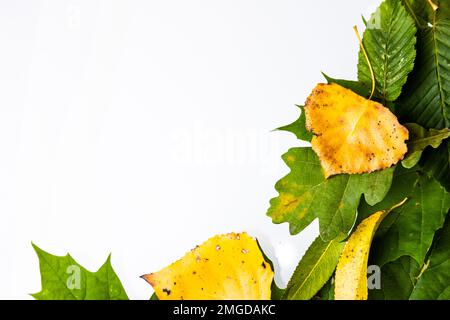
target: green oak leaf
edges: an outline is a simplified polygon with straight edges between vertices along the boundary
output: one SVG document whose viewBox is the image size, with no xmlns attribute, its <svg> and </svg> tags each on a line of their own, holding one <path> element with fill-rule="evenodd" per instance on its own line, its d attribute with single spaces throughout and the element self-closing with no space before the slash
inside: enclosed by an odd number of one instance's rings
<svg viewBox="0 0 450 320">
<path fill-rule="evenodd" d="M 412 292 L 410 299 L 415 300 L 450 300 L 450 220 L 449 218 L 441 233 L 436 245 L 431 252 L 429 260 L 425 265 L 419 279 Z"/>
<path fill-rule="evenodd" d="M 432 129 L 427 130 L 421 126 L 417 124 L 405 124 L 409 131 L 410 135 L 408 143 L 408 152 L 401 164 L 406 168 L 411 168 L 417 165 L 421 158 L 423 152 L 429 145 L 435 149 L 439 147 L 445 139 L 450 138 L 450 129 L 444 129 L 440 130 Z"/>
<path fill-rule="evenodd" d="M 282 298 L 289 300 L 308 300 L 315 296 L 331 277 L 335 269 L 345 244 L 345 243 L 334 240 L 326 242 L 324 242 L 319 236 L 312 244 L 300 261 L 289 282 Z"/>
<path fill-rule="evenodd" d="M 360 95 L 364 97 L 368 97 L 370 94 L 370 87 L 367 86 L 360 82 L 352 80 L 335 79 L 330 77 L 324 73 L 322 72 L 323 75 L 329 84 L 334 83 L 335 83 Z"/>
<path fill-rule="evenodd" d="M 330 241 L 343 234 L 345 235 L 350 231 L 354 224 L 356 216 L 356 210 L 363 194 L 367 202 L 373 205 L 381 201 L 388 192 L 392 181 L 393 168 L 368 174 L 350 175 L 342 174 L 325 179 L 318 157 L 311 148 L 292 148 L 282 157 L 291 170 L 289 174 L 276 183 L 275 187 L 280 195 L 270 201 L 270 207 L 267 214 L 271 217 L 274 223 L 289 222 L 291 234 L 297 234 L 312 222 L 315 218 L 319 218 L 320 232 L 323 241 Z"/>
<path fill-rule="evenodd" d="M 119 279 L 111 265 L 111 256 L 108 257 L 106 261 L 97 272 L 90 272 L 77 263 L 68 253 L 66 256 L 57 256 L 49 254 L 33 244 L 34 250 L 38 254 L 41 276 L 42 290 L 38 293 L 31 295 L 38 300 L 127 300 L 128 297 Z"/>
<path fill-rule="evenodd" d="M 417 35 L 417 58 L 415 63 L 415 67 L 407 83 L 399 100 L 399 105 L 398 112 L 401 119 L 405 122 L 412 122 L 428 128 L 442 129 L 450 126 L 450 20 L 446 18 L 441 18 L 434 12 L 433 22 L 420 29 Z"/>
<path fill-rule="evenodd" d="M 420 268 L 417 262 L 409 256 L 404 256 L 394 261 L 389 263 L 388 263 L 381 268 L 381 288 L 377 289 L 369 290 L 369 300 L 408 300 L 418 280 L 416 279 L 420 272 Z"/>
<path fill-rule="evenodd" d="M 304 109 L 304 107 L 302 106 L 297 105 L 298 109 L 299 107 L 301 111 L 300 117 L 294 122 L 290 124 L 276 129 L 277 130 L 290 132 L 294 134 L 299 140 L 301 140 L 309 142 L 312 140 L 313 134 L 306 129 L 306 119 Z"/>
<path fill-rule="evenodd" d="M 383 209 L 390 208 L 399 199 L 408 198 L 407 202 L 402 206 L 394 210 L 388 215 L 379 228 L 372 252 L 378 265 L 382 266 L 403 256 L 407 255 L 415 259 L 417 263 L 422 264 L 432 243 L 435 232 L 443 226 L 446 214 L 450 208 L 450 194 L 434 179 L 415 170 L 409 170 L 399 167 L 396 171 L 391 189 L 383 201 L 372 207 L 366 204 L 361 204 L 359 211 L 362 217 Z"/>
<path fill-rule="evenodd" d="M 422 159 L 421 164 L 425 172 L 429 175 L 433 177 L 437 180 L 450 192 L 450 142 L 445 142 L 436 150 L 429 150 L 429 152 L 426 151 Z"/>
<path fill-rule="evenodd" d="M 416 53 L 415 48 L 416 40 L 415 36 L 416 32 L 416 27 L 414 21 L 403 6 L 400 0 L 385 0 L 367 22 L 367 26 L 363 38 L 363 43 L 365 48 L 374 72 L 376 88 L 375 96 L 383 101 L 394 101 L 400 96 L 403 87 L 407 80 L 409 73 L 413 70 Z M 358 78 L 360 82 L 370 87 L 372 84 L 372 79 L 370 69 L 365 56 L 360 49 L 358 68 Z"/>
</svg>

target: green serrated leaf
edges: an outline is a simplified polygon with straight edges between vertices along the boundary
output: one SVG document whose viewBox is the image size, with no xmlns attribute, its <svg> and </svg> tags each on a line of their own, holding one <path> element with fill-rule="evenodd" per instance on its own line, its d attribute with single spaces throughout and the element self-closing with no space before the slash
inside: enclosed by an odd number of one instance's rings
<svg viewBox="0 0 450 320">
<path fill-rule="evenodd" d="M 331 83 L 335 83 L 347 89 L 351 90 L 359 95 L 367 98 L 370 94 L 370 87 L 361 83 L 357 81 L 351 80 L 335 79 L 330 77 L 324 73 L 322 72 L 323 75 L 329 84 Z"/>
<path fill-rule="evenodd" d="M 313 134 L 306 129 L 306 119 L 304 109 L 304 107 L 302 106 L 297 105 L 298 109 L 299 107 L 301 111 L 300 117 L 294 122 L 290 124 L 276 129 L 277 130 L 290 132 L 294 134 L 299 140 L 310 142 L 313 136 Z"/>
<path fill-rule="evenodd" d="M 428 262 L 424 266 L 416 285 L 411 295 L 410 299 L 415 300 L 450 300 L 450 218 L 445 225 L 442 231 L 435 247 L 432 251 Z"/>
<path fill-rule="evenodd" d="M 406 122 L 414 122 L 426 128 L 430 128 L 441 129 L 450 127 L 450 20 L 440 18 L 435 15 L 433 25 L 428 25 L 417 33 L 418 40 L 417 47 L 417 57 L 414 70 L 409 78 L 402 95 L 399 100 L 398 114 Z"/>
<path fill-rule="evenodd" d="M 280 223 L 289 222 L 291 234 L 297 234 L 307 226 L 317 217 L 319 221 L 321 237 L 325 241 L 333 240 L 342 234 L 347 234 L 351 229 L 355 221 L 357 208 L 363 193 L 367 202 L 373 205 L 381 201 L 387 193 L 391 184 L 394 169 L 392 168 L 368 174 L 354 175 L 337 175 L 325 180 L 319 160 L 311 148 L 292 148 L 282 157 L 292 172 L 276 183 L 275 189 L 279 192 L 279 196 L 270 200 L 270 207 L 267 214 L 271 217 L 274 223 Z"/>
<path fill-rule="evenodd" d="M 66 256 L 55 256 L 48 253 L 33 244 L 35 250 L 39 259 L 42 286 L 42 290 L 38 293 L 31 295 L 38 300 L 126 300 L 128 297 L 120 281 L 112 267 L 110 256 L 97 272 L 90 272 L 77 263 L 68 253 Z"/>
<path fill-rule="evenodd" d="M 283 299 L 292 300 L 308 300 L 315 296 L 318 291 L 323 287 L 333 274 L 341 253 L 345 244 L 334 240 L 325 243 L 319 236 L 312 244 L 303 256 L 290 280 L 283 296 Z"/>
<path fill-rule="evenodd" d="M 413 69 L 416 52 L 415 50 L 416 38 L 415 39 L 416 29 L 414 21 L 403 6 L 400 0 L 385 0 L 367 22 L 367 27 L 363 37 L 363 43 L 367 53 L 375 75 L 376 89 L 375 96 L 383 101 L 395 101 L 401 94 L 403 85 L 406 83 L 408 75 Z M 360 82 L 370 87 L 372 83 L 370 68 L 361 49 L 359 56 L 358 71 L 358 78 Z"/>
<path fill-rule="evenodd" d="M 380 231 L 382 235 L 378 235 L 373 253 L 377 263 L 381 266 L 396 260 L 402 256 L 407 255 L 415 259 L 418 264 L 422 264 L 432 243 L 435 232 L 443 226 L 446 214 L 450 208 L 450 194 L 435 180 L 412 170 L 407 171 L 400 171 L 405 174 L 400 175 L 396 174 L 391 189 L 385 199 L 375 207 L 389 208 L 393 199 L 397 199 L 407 197 L 408 201 L 401 207 L 394 210 L 380 226 Z M 360 211 L 368 210 L 367 207 L 361 206 Z M 370 211 L 377 210 L 371 207 Z"/>
<path fill-rule="evenodd" d="M 439 147 L 445 139 L 450 138 L 450 129 L 445 129 L 439 130 L 431 129 L 427 130 L 421 126 L 416 124 L 404 124 L 408 129 L 410 134 L 410 138 L 407 144 L 408 146 L 408 152 L 401 164 L 406 168 L 411 168 L 415 166 L 419 163 L 423 152 L 426 148 L 430 146 L 435 149 Z"/>
<path fill-rule="evenodd" d="M 408 300 L 417 282 L 416 278 L 420 272 L 420 268 L 416 261 L 410 257 L 404 256 L 396 260 L 385 265 L 381 269 L 381 288 L 377 289 L 369 290 L 369 300 Z"/>
<path fill-rule="evenodd" d="M 431 6 L 429 5 L 428 0 L 402 0 L 403 5 L 415 22 L 418 28 L 422 28 L 427 27 L 428 23 L 431 23 L 433 19 L 434 13 Z"/>
</svg>

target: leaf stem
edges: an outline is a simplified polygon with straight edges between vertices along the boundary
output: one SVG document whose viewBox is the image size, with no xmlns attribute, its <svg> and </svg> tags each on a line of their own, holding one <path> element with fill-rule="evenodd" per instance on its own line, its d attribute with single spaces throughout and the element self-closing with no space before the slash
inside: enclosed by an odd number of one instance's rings
<svg viewBox="0 0 450 320">
<path fill-rule="evenodd" d="M 375 92 L 376 84 L 375 80 L 375 76 L 372 65 L 370 61 L 369 57 L 365 48 L 359 32 L 357 26 L 354 26 L 354 30 L 358 39 L 360 46 L 370 70 L 371 75 L 372 85 L 371 93 L 369 99 L 370 100 L 371 100 Z"/>
<path fill-rule="evenodd" d="M 429 5 L 432 7 L 433 11 L 437 11 L 439 7 L 437 7 L 439 6 L 435 4 L 432 0 L 428 0 Z"/>
</svg>

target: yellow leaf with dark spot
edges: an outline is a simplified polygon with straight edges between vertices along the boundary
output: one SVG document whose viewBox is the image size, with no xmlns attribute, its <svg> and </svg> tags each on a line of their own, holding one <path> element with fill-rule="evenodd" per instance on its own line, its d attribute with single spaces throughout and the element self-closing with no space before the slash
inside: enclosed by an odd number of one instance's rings
<svg viewBox="0 0 450 320">
<path fill-rule="evenodd" d="M 198 300 L 202 299 L 209 300 L 271 300 L 271 286 L 274 274 L 269 263 L 264 258 L 256 241 L 246 233 L 231 233 L 224 235 L 217 235 L 189 252 L 181 259 L 158 272 L 141 276 L 152 285 L 158 298 L 162 300 Z"/>
<path fill-rule="evenodd" d="M 390 209 L 377 212 L 373 214 L 361 222 L 352 234 L 346 244 L 340 258 L 336 269 L 335 282 L 335 300 L 367 300 L 368 295 L 367 278 L 367 268 L 369 253 L 373 237 L 379 225 L 387 214 L 394 209 L 404 204 L 406 200 Z"/>
<path fill-rule="evenodd" d="M 395 115 L 388 109 L 379 103 L 367 99 L 337 84 L 318 84 L 308 98 L 305 106 L 306 124 L 307 129 L 313 132 L 314 136 L 311 142 L 313 149 L 319 158 L 326 177 L 342 173 L 353 174 L 367 173 L 388 168 L 402 160 L 407 151 L 407 146 L 405 142 L 408 138 L 409 134 L 407 129 L 399 123 Z"/>
</svg>

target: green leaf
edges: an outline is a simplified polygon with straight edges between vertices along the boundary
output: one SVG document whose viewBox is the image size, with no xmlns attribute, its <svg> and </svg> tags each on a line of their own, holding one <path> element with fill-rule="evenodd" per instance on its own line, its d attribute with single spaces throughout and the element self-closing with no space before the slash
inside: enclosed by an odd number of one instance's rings
<svg viewBox="0 0 450 320">
<path fill-rule="evenodd" d="M 398 112 L 404 122 L 412 122 L 417 123 L 427 128 L 443 129 L 450 126 L 450 20 L 436 18 L 433 25 L 419 30 L 418 35 L 416 66 L 407 83 L 400 98 Z"/>
<path fill-rule="evenodd" d="M 335 291 L 334 283 L 334 279 L 335 278 L 331 277 L 330 278 L 318 293 L 315 297 L 319 300 L 325 300 L 329 301 L 331 300 L 335 300 L 334 295 L 334 289 Z"/>
<path fill-rule="evenodd" d="M 150 296 L 150 300 L 159 300 L 156 294 L 157 293 L 153 293 L 151 297 Z"/>
<path fill-rule="evenodd" d="M 393 199 L 408 197 L 408 201 L 402 206 L 392 211 L 385 221 L 381 224 L 380 229 L 382 236 L 379 235 L 374 247 L 373 253 L 378 265 L 382 266 L 403 256 L 407 255 L 413 258 L 421 265 L 432 243 L 435 232 L 443 226 L 447 212 L 450 208 L 450 194 L 434 179 L 410 170 L 401 175 L 396 175 L 390 191 L 386 197 L 377 207 L 389 208 Z M 373 207 L 370 211 L 378 210 Z"/>
<path fill-rule="evenodd" d="M 87 270 L 80 265 L 68 254 L 65 256 L 54 256 L 33 245 L 39 259 L 42 286 L 42 290 L 38 293 L 31 295 L 38 300 L 124 300 L 128 299 L 127 295 L 119 279 L 111 266 L 111 257 L 109 256 L 106 261 L 95 274 Z"/>
<path fill-rule="evenodd" d="M 417 27 L 422 28 L 426 27 L 430 23 L 431 23 L 433 19 L 434 13 L 432 9 L 427 0 L 401 0 L 404 6 L 408 12 L 415 22 Z"/>
<path fill-rule="evenodd" d="M 285 131 L 293 133 L 299 140 L 307 141 L 309 142 L 312 140 L 313 134 L 306 129 L 306 119 L 304 109 L 304 107 L 302 106 L 297 105 L 298 108 L 300 108 L 301 112 L 299 119 L 292 123 L 288 125 L 279 128 L 275 130 L 278 130 Z"/>
<path fill-rule="evenodd" d="M 334 83 L 335 83 L 347 89 L 351 90 L 359 95 L 364 97 L 368 97 L 370 94 L 370 87 L 361 83 L 357 81 L 351 80 L 335 79 L 330 77 L 324 73 L 322 72 L 323 75 L 326 79 L 329 84 Z"/>
<path fill-rule="evenodd" d="M 403 86 L 406 82 L 409 73 L 413 70 L 416 53 L 415 49 L 416 39 L 415 37 L 416 29 L 414 21 L 403 6 L 400 0 L 385 0 L 367 22 L 367 27 L 363 37 L 363 43 L 374 71 L 376 83 L 376 89 L 375 96 L 383 101 L 394 101 L 400 96 Z M 358 78 L 360 82 L 370 87 L 372 83 L 371 72 L 362 49 L 359 54 L 358 73 Z"/>
<path fill-rule="evenodd" d="M 293 300 L 308 300 L 315 296 L 318 291 L 323 287 L 333 274 L 338 261 L 345 244 L 334 240 L 325 243 L 319 236 L 309 248 L 299 263 L 294 273 L 289 282 L 282 299 Z"/>
<path fill-rule="evenodd" d="M 435 151 L 430 149 L 430 152 L 425 152 L 421 164 L 427 174 L 433 177 L 437 180 L 450 192 L 450 142 L 445 142 Z"/>
<path fill-rule="evenodd" d="M 427 130 L 424 128 L 416 124 L 404 124 L 408 129 L 410 134 L 410 138 L 408 142 L 408 152 L 405 158 L 402 162 L 402 165 L 406 168 L 411 168 L 418 164 L 421 158 L 423 152 L 429 145 L 435 149 L 439 147 L 444 140 L 450 137 L 450 129 L 445 129 L 439 130 L 431 129 Z"/>
<path fill-rule="evenodd" d="M 419 274 L 420 268 L 416 261 L 410 257 L 404 256 L 396 260 L 385 265 L 381 269 L 381 288 L 377 289 L 369 290 L 369 299 L 374 300 L 408 300 L 416 284 L 416 278 Z"/>
<path fill-rule="evenodd" d="M 355 221 L 357 208 L 363 193 L 367 202 L 373 205 L 381 201 L 387 193 L 391 184 L 394 169 L 392 168 L 368 174 L 354 175 L 338 175 L 325 179 L 317 156 L 311 148 L 293 148 L 283 155 L 283 159 L 291 170 L 289 174 L 276 183 L 275 187 L 280 195 L 270 201 L 270 207 L 267 214 L 271 217 L 274 223 L 289 222 L 291 234 L 297 234 L 307 226 L 317 217 L 319 221 L 321 237 L 325 241 L 333 240 L 338 236 L 347 234 L 351 229 Z"/>
<path fill-rule="evenodd" d="M 448 220 L 441 234 L 436 246 L 431 252 L 429 261 L 425 266 L 421 275 L 411 295 L 410 299 L 415 300 L 450 300 L 450 220 Z"/>
</svg>

